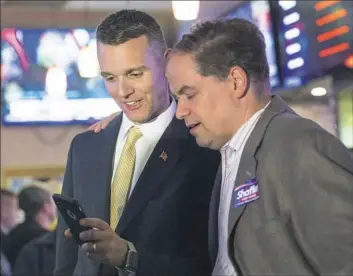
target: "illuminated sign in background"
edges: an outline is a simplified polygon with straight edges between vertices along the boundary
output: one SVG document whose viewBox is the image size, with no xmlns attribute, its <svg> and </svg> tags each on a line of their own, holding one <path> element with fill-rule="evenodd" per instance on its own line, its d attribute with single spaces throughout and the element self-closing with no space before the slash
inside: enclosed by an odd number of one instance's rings
<svg viewBox="0 0 353 276">
<path fill-rule="evenodd" d="M 278 18 L 280 64 L 284 87 L 294 87 L 302 85 L 303 83 L 313 77 L 322 75 L 331 70 L 337 66 L 345 64 L 348 68 L 353 68 L 353 3 L 350 1 L 290 1 L 278 1 L 278 8 L 279 20 Z"/>
</svg>

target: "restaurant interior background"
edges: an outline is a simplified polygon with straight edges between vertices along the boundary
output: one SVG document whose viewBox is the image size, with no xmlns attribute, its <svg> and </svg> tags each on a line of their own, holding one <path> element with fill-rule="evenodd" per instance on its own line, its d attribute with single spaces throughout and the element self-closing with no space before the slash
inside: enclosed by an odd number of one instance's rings
<svg viewBox="0 0 353 276">
<path fill-rule="evenodd" d="M 95 27 L 108 13 L 125 8 L 135 8 L 153 14 L 162 25 L 169 46 L 173 45 L 196 21 L 206 19 L 242 17 L 249 19 L 258 25 L 265 35 L 273 92 L 279 94 L 300 114 L 317 122 L 340 139 L 349 148 L 353 148 L 353 8 L 352 1 L 79 1 L 20 1 L 8 0 L 1 2 L 1 116 L 1 186 L 18 192 L 25 185 L 40 185 L 54 192 L 60 191 L 69 144 L 75 135 L 86 130 L 91 123 L 104 117 L 117 110 L 113 100 L 109 98 L 101 78 L 95 52 Z"/>
</svg>

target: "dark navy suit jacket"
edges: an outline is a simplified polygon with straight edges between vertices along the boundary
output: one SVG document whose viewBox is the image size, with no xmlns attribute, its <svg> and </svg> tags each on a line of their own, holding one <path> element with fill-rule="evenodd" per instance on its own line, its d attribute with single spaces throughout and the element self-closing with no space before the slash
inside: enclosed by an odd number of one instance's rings
<svg viewBox="0 0 353 276">
<path fill-rule="evenodd" d="M 210 275 L 212 270 L 209 257 L 207 241 L 208 233 L 208 215 L 210 198 L 215 176 L 220 160 L 220 153 L 199 147 L 183 122 L 174 118 L 156 146 L 143 171 L 130 197 L 117 227 L 116 231 L 121 237 L 134 243 L 140 255 L 140 264 L 137 276 L 200 276 Z M 121 114 L 104 130 L 99 133 L 87 132 L 80 134 L 74 138 L 69 153 L 63 188 L 63 194 L 77 199 L 81 203 L 88 217 L 97 217 L 109 222 L 110 189 L 113 166 L 113 160 L 117 138 L 122 119 Z M 55 274 L 64 276 L 73 275 L 118 275 L 114 268 L 91 261 L 72 240 L 66 240 L 63 234 L 66 226 L 60 217 L 58 228 L 56 267 Z M 163 151 L 168 154 L 165 162 L 160 156 Z"/>
</svg>

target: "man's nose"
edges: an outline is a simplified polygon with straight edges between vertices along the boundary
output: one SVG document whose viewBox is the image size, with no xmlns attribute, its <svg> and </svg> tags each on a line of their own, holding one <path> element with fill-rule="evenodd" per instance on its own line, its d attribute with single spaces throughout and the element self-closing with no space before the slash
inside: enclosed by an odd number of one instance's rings
<svg viewBox="0 0 353 276">
<path fill-rule="evenodd" d="M 118 86 L 118 93 L 120 97 L 122 97 L 126 98 L 131 94 L 132 94 L 134 90 L 133 89 L 131 85 L 125 80 L 120 80 Z"/>
<path fill-rule="evenodd" d="M 182 99 L 179 99 L 177 103 L 176 116 L 177 119 L 182 120 L 187 116 L 190 114 L 190 109 L 185 106 L 185 104 L 184 104 Z"/>
</svg>

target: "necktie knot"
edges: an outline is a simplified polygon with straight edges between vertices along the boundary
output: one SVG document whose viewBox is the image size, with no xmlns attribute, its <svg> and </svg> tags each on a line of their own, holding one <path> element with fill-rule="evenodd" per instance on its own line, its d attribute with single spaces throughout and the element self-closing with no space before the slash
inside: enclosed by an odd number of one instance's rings
<svg viewBox="0 0 353 276">
<path fill-rule="evenodd" d="M 142 133 L 138 127 L 134 126 L 130 128 L 128 132 L 127 137 L 126 143 L 130 145 L 136 143 L 138 139 L 142 137 Z"/>
</svg>

